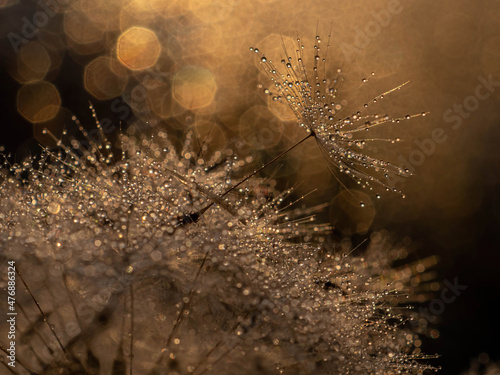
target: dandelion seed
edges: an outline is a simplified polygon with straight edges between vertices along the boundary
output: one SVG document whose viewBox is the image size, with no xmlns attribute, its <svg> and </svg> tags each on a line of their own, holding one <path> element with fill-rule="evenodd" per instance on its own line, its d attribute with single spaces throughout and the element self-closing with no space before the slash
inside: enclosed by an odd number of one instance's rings
<svg viewBox="0 0 500 375">
<path fill-rule="evenodd" d="M 407 115 L 401 118 L 388 115 L 366 114 L 366 109 L 385 97 L 405 86 L 407 82 L 377 96 L 349 116 L 343 114 L 345 105 L 339 97 L 344 78 L 342 69 L 338 69 L 336 77 L 328 77 L 326 73 L 327 56 L 331 38 L 329 34 L 324 56 L 322 53 L 321 38 L 316 36 L 314 46 L 314 58 L 312 68 L 308 69 L 304 62 L 304 46 L 298 37 L 294 55 L 289 52 L 283 40 L 283 51 L 286 58 L 281 60 L 282 71 L 261 54 L 260 63 L 266 75 L 273 84 L 273 88 L 266 89 L 265 93 L 272 96 L 273 100 L 283 103 L 295 114 L 299 125 L 308 132 L 308 137 L 314 138 L 332 173 L 340 172 L 348 175 L 363 187 L 372 190 L 375 184 L 388 190 L 399 191 L 389 186 L 387 180 L 394 175 L 408 176 L 410 173 L 387 161 L 370 156 L 362 152 L 365 145 L 374 142 L 397 142 L 400 138 L 390 139 L 364 136 L 374 128 L 386 124 L 396 123 L 426 114 Z M 363 78 L 362 83 L 368 82 L 368 78 Z M 254 52 L 259 51 L 253 47 Z"/>
</svg>

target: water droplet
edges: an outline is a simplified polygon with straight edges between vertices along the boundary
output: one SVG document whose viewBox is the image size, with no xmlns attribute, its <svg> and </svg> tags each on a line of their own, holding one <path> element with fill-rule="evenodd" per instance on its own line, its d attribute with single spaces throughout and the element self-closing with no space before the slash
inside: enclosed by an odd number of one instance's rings
<svg viewBox="0 0 500 375">
<path fill-rule="evenodd" d="M 60 207 L 59 203 L 55 202 L 52 202 L 48 205 L 47 210 L 48 212 L 52 214 L 56 214 L 59 213 L 60 209 Z"/>
</svg>

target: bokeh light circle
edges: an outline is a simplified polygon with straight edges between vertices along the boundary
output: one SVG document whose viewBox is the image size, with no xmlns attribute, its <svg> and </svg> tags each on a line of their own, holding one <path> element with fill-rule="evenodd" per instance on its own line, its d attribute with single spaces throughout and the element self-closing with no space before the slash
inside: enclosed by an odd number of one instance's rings
<svg viewBox="0 0 500 375">
<path fill-rule="evenodd" d="M 100 56 L 92 61 L 85 67 L 84 76 L 84 85 L 86 90 L 99 100 L 107 100 L 119 96 L 125 88 L 128 80 L 127 71 L 117 60 L 104 56 Z"/>
<path fill-rule="evenodd" d="M 159 41 L 155 33 L 148 29 L 140 27 L 132 27 L 127 30 L 118 38 L 117 47 L 117 56 L 119 61 L 128 68 L 132 70 L 142 70 L 150 67 L 154 65 L 158 59 L 161 49 Z"/>
<path fill-rule="evenodd" d="M 104 32 L 98 27 L 91 22 L 86 15 L 80 12 L 73 10 L 74 11 L 69 11 L 64 14 L 64 28 L 66 35 L 70 38 L 76 43 L 82 45 L 90 44 L 98 42 L 102 40 Z"/>
<path fill-rule="evenodd" d="M 173 79 L 173 93 L 174 99 L 186 109 L 196 109 L 204 107 L 210 104 L 213 100 L 217 86 L 213 74 L 208 70 L 200 67 L 192 66 L 188 66 L 176 73 Z"/>
<path fill-rule="evenodd" d="M 32 83 L 23 86 L 18 92 L 17 97 L 17 108 L 19 113 L 30 122 L 35 123 L 51 120 L 57 115 L 61 103 L 61 99 L 57 88 L 51 83 L 44 81 Z"/>
<path fill-rule="evenodd" d="M 51 59 L 45 47 L 40 43 L 33 41 L 21 47 L 18 55 L 17 56 L 17 72 L 21 81 L 26 83 L 43 79 L 50 68 L 51 64 Z"/>
</svg>

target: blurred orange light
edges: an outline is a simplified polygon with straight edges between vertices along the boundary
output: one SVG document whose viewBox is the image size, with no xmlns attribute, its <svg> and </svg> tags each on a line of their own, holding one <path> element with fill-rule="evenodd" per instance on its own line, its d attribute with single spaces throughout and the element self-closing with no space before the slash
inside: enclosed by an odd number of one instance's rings
<svg viewBox="0 0 500 375">
<path fill-rule="evenodd" d="M 124 67 L 116 60 L 104 56 L 100 56 L 92 61 L 86 66 L 84 74 L 84 83 L 86 90 L 99 100 L 106 100 L 120 95 L 125 88 L 128 80 L 127 73 Z"/>
<path fill-rule="evenodd" d="M 199 67 L 189 66 L 178 71 L 173 79 L 173 96 L 185 109 L 195 109 L 204 107 L 210 104 L 214 97 L 216 89 L 216 83 L 213 75 L 209 70 Z"/>
<path fill-rule="evenodd" d="M 61 102 L 60 96 L 58 90 L 53 84 L 43 81 L 32 83 L 23 86 L 18 92 L 17 99 L 17 108 L 20 114 L 28 120 L 33 123 L 41 122 L 50 120 L 55 117 L 58 112 Z"/>
<path fill-rule="evenodd" d="M 65 13 L 64 18 L 64 28 L 68 37 L 72 39 L 75 43 L 84 45 L 94 43 L 102 40 L 103 35 L 103 31 L 95 25 L 88 19 L 86 15 L 80 12 L 76 11 L 70 11 Z"/>
<path fill-rule="evenodd" d="M 22 46 L 17 57 L 17 70 L 20 80 L 25 83 L 43 79 L 47 73 L 51 65 L 51 59 L 45 47 L 40 43 L 32 41 L 27 44 Z"/>
<path fill-rule="evenodd" d="M 119 38 L 117 44 L 117 56 L 121 63 L 131 70 L 140 70 L 148 68 L 155 64 L 160 54 L 161 46 L 155 33 L 149 29 L 138 27 L 132 27 L 123 33 Z"/>
</svg>

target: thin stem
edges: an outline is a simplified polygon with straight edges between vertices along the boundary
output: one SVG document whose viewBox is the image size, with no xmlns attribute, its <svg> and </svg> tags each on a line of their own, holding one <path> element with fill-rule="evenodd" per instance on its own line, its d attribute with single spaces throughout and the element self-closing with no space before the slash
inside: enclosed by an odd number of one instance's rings
<svg viewBox="0 0 500 375">
<path fill-rule="evenodd" d="M 184 303 L 180 311 L 174 326 L 167 339 L 165 347 L 169 348 L 171 341 L 179 326 L 184 316 L 184 313 L 191 303 L 195 292 L 195 288 L 202 269 L 207 259 L 209 252 L 207 252 L 204 257 L 197 272 L 190 291 L 188 295 L 188 301 Z"/>
<path fill-rule="evenodd" d="M 20 272 L 18 268 L 16 267 L 15 269 L 26 289 L 35 303 L 42 316 L 43 320 L 49 328 L 53 335 L 56 339 L 58 343 L 64 354 L 68 354 L 67 353 L 65 349 L 55 331 L 51 325 L 49 324 L 47 316 L 45 314 L 41 308 L 39 303 L 34 296 L 25 281 Z"/>
<path fill-rule="evenodd" d="M 238 187 L 261 171 L 267 167 L 304 142 L 315 135 L 313 131 L 305 137 L 275 157 L 270 161 L 263 165 L 259 168 L 243 179 L 235 185 L 228 189 L 227 191 L 220 195 L 220 197 L 223 197 Z M 210 208 L 214 205 L 215 202 L 213 202 L 208 205 L 199 211 L 200 216 Z"/>
</svg>

